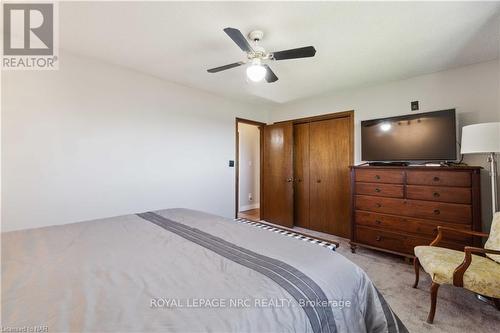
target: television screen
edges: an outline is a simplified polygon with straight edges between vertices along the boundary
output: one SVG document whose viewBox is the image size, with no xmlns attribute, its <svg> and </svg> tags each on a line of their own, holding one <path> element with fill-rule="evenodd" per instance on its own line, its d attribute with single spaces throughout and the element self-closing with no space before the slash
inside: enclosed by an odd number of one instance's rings
<svg viewBox="0 0 500 333">
<path fill-rule="evenodd" d="M 455 161 L 457 156 L 456 145 L 456 130 L 455 109 L 432 112 L 407 115 L 389 118 L 361 121 L 362 161 L 412 161 L 416 160 L 435 161 Z"/>
</svg>

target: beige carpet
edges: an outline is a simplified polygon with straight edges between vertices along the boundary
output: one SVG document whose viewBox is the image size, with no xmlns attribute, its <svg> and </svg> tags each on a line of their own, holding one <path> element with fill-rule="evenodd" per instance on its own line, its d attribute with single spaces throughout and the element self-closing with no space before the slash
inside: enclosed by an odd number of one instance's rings
<svg viewBox="0 0 500 333">
<path fill-rule="evenodd" d="M 340 243 L 340 247 L 337 251 L 365 270 L 392 308 L 400 318 L 410 332 L 443 332 L 458 333 L 462 332 L 473 333 L 500 332 L 500 312 L 493 307 L 478 300 L 474 294 L 463 289 L 445 285 L 441 286 L 438 293 L 437 308 L 433 325 L 427 324 L 426 320 L 430 305 L 430 295 L 429 290 L 431 282 L 428 274 L 421 270 L 418 289 L 413 289 L 414 275 L 413 265 L 407 263 L 400 257 L 368 249 L 358 248 L 355 254 L 351 253 L 348 240 L 322 233 L 306 230 L 311 234 L 315 234 L 323 238 L 334 240 Z M 300 232 L 306 229 L 293 228 Z"/>
</svg>

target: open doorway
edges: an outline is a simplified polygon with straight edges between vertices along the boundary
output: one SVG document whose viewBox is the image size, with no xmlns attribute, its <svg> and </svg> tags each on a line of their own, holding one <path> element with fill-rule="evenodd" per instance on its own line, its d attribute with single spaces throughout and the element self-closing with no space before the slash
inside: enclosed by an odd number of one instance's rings
<svg viewBox="0 0 500 333">
<path fill-rule="evenodd" d="M 266 125 L 263 123 L 238 118 L 236 120 L 236 213 L 236 217 L 255 221 L 259 221 L 261 217 L 261 205 L 260 201 L 261 195 L 261 146 L 262 126 Z"/>
</svg>

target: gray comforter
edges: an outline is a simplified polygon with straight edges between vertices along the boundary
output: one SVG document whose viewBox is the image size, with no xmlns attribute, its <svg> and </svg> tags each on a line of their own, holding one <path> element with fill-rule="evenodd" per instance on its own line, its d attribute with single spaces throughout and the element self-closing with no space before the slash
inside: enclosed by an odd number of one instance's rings
<svg viewBox="0 0 500 333">
<path fill-rule="evenodd" d="M 85 331 L 89 332 L 124 331 L 211 332 L 405 332 L 405 328 L 392 312 L 364 272 L 346 258 L 324 247 L 220 217 L 186 209 L 170 209 L 157 212 L 123 216 L 86 222 L 6 233 L 2 234 L 2 327 L 15 328 L 32 327 L 51 332 Z"/>
</svg>

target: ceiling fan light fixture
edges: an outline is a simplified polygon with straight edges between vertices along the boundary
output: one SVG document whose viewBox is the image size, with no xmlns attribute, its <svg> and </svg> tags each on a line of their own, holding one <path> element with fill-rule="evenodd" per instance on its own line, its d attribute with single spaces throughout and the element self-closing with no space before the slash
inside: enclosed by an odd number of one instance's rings
<svg viewBox="0 0 500 333">
<path fill-rule="evenodd" d="M 246 70 L 247 77 L 252 81 L 254 82 L 258 82 L 263 80 L 266 75 L 266 68 L 262 66 L 260 59 L 254 59 L 251 64 Z"/>
<path fill-rule="evenodd" d="M 254 30 L 248 35 L 248 39 L 254 42 L 251 46 L 246 37 L 236 28 L 226 27 L 223 30 L 232 40 L 246 55 L 246 60 L 228 64 L 223 66 L 208 69 L 207 72 L 211 73 L 215 73 L 227 70 L 244 65 L 251 59 L 251 65 L 247 67 L 246 72 L 249 81 L 258 82 L 264 79 L 269 83 L 273 83 L 279 80 L 268 64 L 262 64 L 262 61 L 268 61 L 294 59 L 303 58 L 314 57 L 316 53 L 314 46 L 309 46 L 297 48 L 274 52 L 268 52 L 261 46 L 257 44 L 263 37 L 264 33 L 259 30 Z"/>
</svg>

